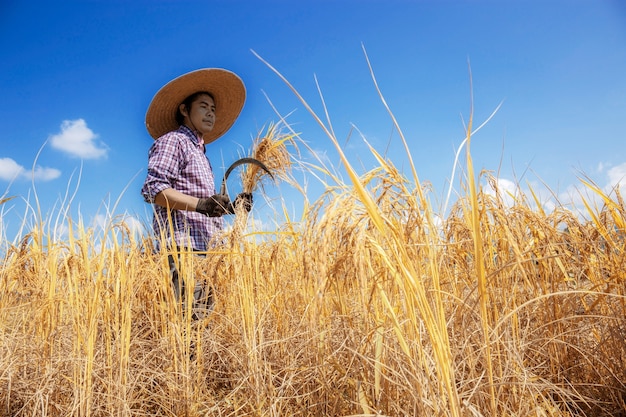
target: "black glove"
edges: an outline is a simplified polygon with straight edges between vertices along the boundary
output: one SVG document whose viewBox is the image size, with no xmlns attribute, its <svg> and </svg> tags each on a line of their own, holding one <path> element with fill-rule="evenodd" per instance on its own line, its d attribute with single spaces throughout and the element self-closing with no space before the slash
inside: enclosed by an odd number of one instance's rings
<svg viewBox="0 0 626 417">
<path fill-rule="evenodd" d="M 238 194 L 233 204 L 234 208 L 239 207 L 240 204 L 243 204 L 243 206 L 247 212 L 250 212 L 252 208 L 253 202 L 253 197 L 252 193 L 248 193 L 244 192 L 239 194 Z M 234 209 L 233 212 L 234 214 Z"/>
<path fill-rule="evenodd" d="M 206 215 L 210 217 L 220 217 L 225 214 L 229 214 L 233 212 L 233 208 L 229 198 L 227 195 L 220 194 L 216 194 L 208 198 L 200 198 L 195 211 Z"/>
</svg>

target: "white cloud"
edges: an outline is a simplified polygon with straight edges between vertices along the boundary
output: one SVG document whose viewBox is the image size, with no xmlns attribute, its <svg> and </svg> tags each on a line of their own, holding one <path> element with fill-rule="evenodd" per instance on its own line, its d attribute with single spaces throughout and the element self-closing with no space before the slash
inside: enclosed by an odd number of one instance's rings
<svg viewBox="0 0 626 417">
<path fill-rule="evenodd" d="M 501 197 L 506 207 L 512 207 L 517 199 L 521 197 L 525 198 L 524 203 L 534 207 L 534 197 L 548 214 L 558 207 L 570 210 L 582 219 L 589 217 L 589 209 L 596 211 L 601 209 L 605 203 L 604 199 L 594 190 L 595 186 L 610 198 L 614 198 L 616 188 L 620 191 L 622 197 L 626 197 L 626 162 L 615 166 L 604 163 L 598 163 L 597 169 L 600 179 L 596 180 L 589 178 L 584 178 L 585 181 L 590 181 L 593 187 L 589 188 L 582 182 L 568 185 L 555 196 L 550 189 L 546 188 L 541 184 L 530 184 L 522 188 L 513 181 L 503 178 L 493 178 L 487 181 L 483 188 L 485 194 L 493 196 L 497 195 Z"/>
<path fill-rule="evenodd" d="M 23 174 L 25 170 L 24 167 L 18 164 L 13 159 L 9 158 L 0 158 L 0 179 L 4 180 L 9 181 L 13 180 Z"/>
<path fill-rule="evenodd" d="M 516 183 L 510 180 L 503 178 L 494 178 L 493 181 L 489 181 L 484 190 L 485 194 L 495 196 L 499 196 L 503 201 L 507 207 L 511 207 L 515 204 L 515 199 L 518 197 L 519 189 Z"/>
<path fill-rule="evenodd" d="M 49 168 L 38 166 L 35 167 L 34 171 L 28 170 L 26 169 L 11 158 L 0 158 L 0 180 L 11 181 L 17 179 L 32 179 L 42 181 L 49 181 L 57 178 L 61 175 L 61 171 L 53 168 Z"/>
<path fill-rule="evenodd" d="M 52 238 L 53 241 L 57 242 L 61 242 L 66 241 L 68 236 L 69 236 L 69 228 L 67 224 L 65 223 L 58 223 L 60 224 L 56 224 L 56 226 L 54 229 L 54 234 Z"/>
<path fill-rule="evenodd" d="M 107 216 L 102 214 L 96 214 L 93 219 L 92 223 L 94 228 L 100 230 L 104 230 L 106 227 L 110 219 L 111 218 Z"/>
<path fill-rule="evenodd" d="M 626 186 L 626 163 L 622 163 L 621 165 L 615 166 L 611 168 L 607 171 L 608 181 L 607 187 L 610 191 L 615 188 L 619 188 L 621 192 Z"/>
<path fill-rule="evenodd" d="M 61 171 L 57 169 L 53 168 L 49 168 L 38 166 L 36 166 L 33 172 L 30 172 L 26 175 L 30 178 L 34 178 L 35 180 L 46 181 L 52 180 L 57 178 L 61 175 Z"/>
<path fill-rule="evenodd" d="M 565 190 L 558 195 L 558 198 L 561 203 L 571 208 L 584 218 L 588 217 L 588 210 L 586 204 L 593 210 L 600 210 L 605 203 L 602 197 L 592 189 L 581 183 L 567 186 Z M 622 196 L 626 195 L 626 162 L 616 166 L 608 164 L 600 163 L 598 166 L 598 172 L 604 177 L 600 180 L 584 179 L 591 182 L 595 188 L 596 186 L 605 194 L 611 198 L 615 197 L 614 191 L 618 188 Z"/>
<path fill-rule="evenodd" d="M 590 197 L 594 198 L 592 193 L 591 197 L 588 192 L 588 189 L 581 184 L 580 185 L 568 185 L 565 190 L 559 193 L 558 198 L 561 203 L 567 206 L 571 206 L 579 208 L 578 210 L 584 211 L 584 204 L 583 200 L 590 201 Z"/>
<path fill-rule="evenodd" d="M 124 224 L 129 232 L 136 238 L 145 233 L 145 227 L 141 220 L 128 214 L 124 214 L 120 217 L 111 218 L 110 215 L 96 214 L 92 221 L 93 228 L 98 231 L 106 231 L 108 227 L 110 227 L 114 224 Z"/>
<path fill-rule="evenodd" d="M 137 236 L 141 236 L 146 231 L 144 225 L 144 223 L 140 220 L 132 216 L 128 215 L 129 216 L 125 216 L 124 221 L 131 232 L 133 234 Z"/>
<path fill-rule="evenodd" d="M 66 120 L 61 123 L 61 133 L 49 137 L 50 141 L 53 147 L 69 154 L 69 155 L 86 159 L 96 159 L 107 156 L 108 149 L 104 143 L 97 141 L 98 135 L 88 128 L 85 120 L 81 119 L 75 120 Z"/>
</svg>

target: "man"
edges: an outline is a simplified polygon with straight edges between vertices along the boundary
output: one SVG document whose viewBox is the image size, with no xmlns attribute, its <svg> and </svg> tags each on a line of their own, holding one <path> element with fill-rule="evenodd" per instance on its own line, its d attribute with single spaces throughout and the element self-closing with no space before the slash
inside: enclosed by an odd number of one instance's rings
<svg viewBox="0 0 626 417">
<path fill-rule="evenodd" d="M 215 193 L 214 177 L 210 161 L 205 155 L 205 145 L 218 139 L 233 125 L 243 107 L 246 94 L 244 84 L 238 76 L 224 69 L 208 68 L 187 73 L 169 82 L 158 91 L 150 103 L 146 116 L 146 128 L 155 141 L 149 151 L 148 172 L 141 191 L 146 202 L 154 204 L 153 228 L 157 238 L 158 247 L 163 239 L 171 249 L 180 252 L 206 252 L 223 227 L 222 215 L 235 213 L 228 196 Z M 170 264 L 175 293 L 178 299 L 184 300 L 185 282 L 180 280 L 176 260 L 170 254 Z M 194 290 L 194 311 L 198 304 L 212 304 L 211 294 L 198 285 Z M 242 193 L 235 200 L 235 204 L 244 203 L 247 210 L 251 208 L 252 194 Z"/>
</svg>

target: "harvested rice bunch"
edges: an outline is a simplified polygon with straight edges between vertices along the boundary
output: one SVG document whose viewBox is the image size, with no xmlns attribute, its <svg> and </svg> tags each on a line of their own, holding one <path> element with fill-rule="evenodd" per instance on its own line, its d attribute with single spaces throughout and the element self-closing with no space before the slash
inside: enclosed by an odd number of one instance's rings
<svg viewBox="0 0 626 417">
<path fill-rule="evenodd" d="M 295 146 L 294 139 L 296 135 L 292 133 L 287 134 L 283 133 L 277 124 L 271 123 L 264 134 L 261 130 L 254 142 L 250 157 L 262 162 L 267 168 L 274 178 L 278 178 L 287 179 L 292 163 L 289 152 L 286 145 L 289 143 Z M 242 180 L 244 192 L 252 192 L 270 175 L 260 167 L 256 165 L 249 164 L 243 172 L 243 176 Z"/>
</svg>

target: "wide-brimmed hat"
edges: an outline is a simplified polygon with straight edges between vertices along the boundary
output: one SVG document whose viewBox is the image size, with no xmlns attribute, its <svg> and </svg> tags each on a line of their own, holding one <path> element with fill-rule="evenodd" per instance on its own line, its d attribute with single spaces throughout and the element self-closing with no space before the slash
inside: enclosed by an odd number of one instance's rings
<svg viewBox="0 0 626 417">
<path fill-rule="evenodd" d="M 152 138 L 156 139 L 168 132 L 178 129 L 179 125 L 176 120 L 176 115 L 179 105 L 189 96 L 199 91 L 209 92 L 214 98 L 216 109 L 216 119 L 212 130 L 204 135 L 205 143 L 213 142 L 224 134 L 233 124 L 242 110 L 245 101 L 246 93 L 245 87 L 241 79 L 234 73 L 224 69 L 216 68 L 204 68 L 187 73 L 172 80 L 162 87 L 154 96 L 147 110 L 145 123 L 148 131 Z"/>
</svg>

